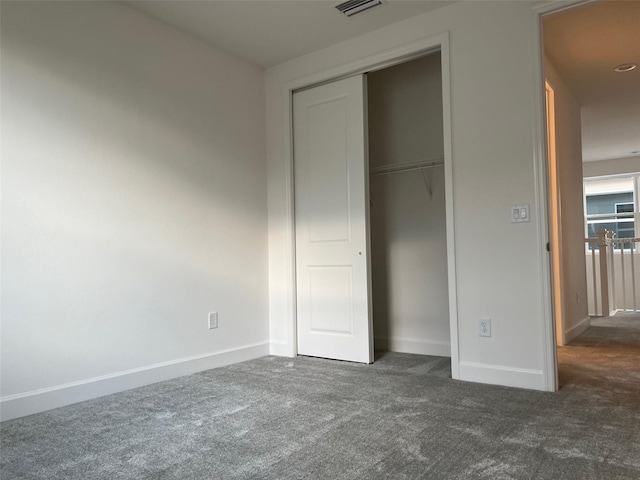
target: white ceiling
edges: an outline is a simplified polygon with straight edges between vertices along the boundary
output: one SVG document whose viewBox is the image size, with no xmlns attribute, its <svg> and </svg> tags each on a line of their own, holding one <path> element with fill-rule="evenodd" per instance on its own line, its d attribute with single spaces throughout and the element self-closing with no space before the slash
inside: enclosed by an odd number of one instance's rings
<svg viewBox="0 0 640 480">
<path fill-rule="evenodd" d="M 601 1 L 562 11 L 545 17 L 543 24 L 545 52 L 557 71 L 573 92 L 582 106 L 583 161 L 603 160 L 635 156 L 640 152 L 640 1 Z M 628 73 L 613 72 L 614 67 L 625 63 L 637 63 L 639 67 Z"/>
<path fill-rule="evenodd" d="M 559 73 L 575 94 L 582 106 L 583 138 L 583 159 L 589 161 L 635 156 L 640 149 L 640 67 L 629 73 L 623 74 L 612 71 L 616 65 L 631 62 L 640 64 L 640 0 L 607 0 L 588 4 L 545 16 L 543 21 L 545 51 Z M 384 4 L 351 18 L 346 17 L 333 8 L 340 0 L 125 0 L 125 4 L 221 49 L 262 67 L 266 68 L 319 49 L 353 38 L 395 22 L 448 5 L 456 0 L 384 0 Z"/>
<path fill-rule="evenodd" d="M 269 67 L 299 56 L 361 35 L 393 23 L 450 4 L 452 0 L 439 1 L 429 0 L 384 0 L 383 4 L 350 18 L 346 17 L 334 8 L 342 0 L 207 0 L 203 1 L 181 0 L 160 1 L 156 0 L 130 0 L 122 2 L 133 8 L 177 28 L 221 49 L 262 67 Z"/>
</svg>

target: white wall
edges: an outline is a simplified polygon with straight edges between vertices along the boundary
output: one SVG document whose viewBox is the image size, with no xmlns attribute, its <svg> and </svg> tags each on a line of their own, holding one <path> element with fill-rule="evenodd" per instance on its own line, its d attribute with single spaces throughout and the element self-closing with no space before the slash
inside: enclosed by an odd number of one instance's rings
<svg viewBox="0 0 640 480">
<path fill-rule="evenodd" d="M 636 157 L 631 157 L 598 161 L 583 162 L 583 177 L 585 178 L 612 175 L 616 175 L 640 172 L 640 156 L 634 156 Z"/>
<path fill-rule="evenodd" d="M 268 353 L 266 191 L 264 149 L 264 79 L 262 70 L 204 45 L 121 4 L 106 2 L 5 2 L 2 11 L 2 416 L 8 418 L 197 370 Z M 207 330 L 208 311 L 219 311 L 219 329 Z"/>
<path fill-rule="evenodd" d="M 375 341 L 376 348 L 403 352 L 450 356 L 449 310 L 448 305 L 444 167 L 436 167 L 424 171 L 431 189 L 431 196 L 420 170 L 371 177 L 370 184 L 371 207 L 370 211 L 372 251 L 372 287 Z M 369 157 L 371 168 L 385 164 L 396 164 L 444 157 L 441 58 L 438 53 L 426 57 L 368 74 Z"/>
<path fill-rule="evenodd" d="M 390 52 L 433 35 L 449 32 L 450 47 L 453 189 L 455 237 L 447 240 L 455 243 L 456 257 L 459 358 L 460 379 L 544 389 L 553 382 L 543 349 L 549 329 L 543 277 L 547 254 L 538 236 L 541 212 L 537 208 L 537 167 L 533 153 L 539 146 L 534 140 L 538 115 L 533 98 L 542 98 L 536 67 L 540 60 L 534 55 L 540 38 L 535 27 L 536 15 L 530 2 L 459 2 L 441 9 L 400 22 L 355 39 L 293 60 L 267 70 L 267 156 L 268 160 L 270 324 L 273 353 L 290 354 L 294 351 L 291 250 L 291 209 L 290 136 L 285 129 L 288 88 L 309 78 L 331 77 L 332 72 L 343 72 L 348 64 L 366 65 L 367 58 Z M 531 204 L 531 223 L 510 224 L 510 205 Z M 492 318 L 493 337 L 478 337 L 479 318 Z"/>
<path fill-rule="evenodd" d="M 545 58 L 545 73 L 546 79 L 553 89 L 555 101 L 556 153 L 559 191 L 562 269 L 563 309 L 563 321 L 564 339 L 559 339 L 560 346 L 567 343 L 588 328 L 589 324 L 585 258 L 584 197 L 583 193 L 581 117 L 580 105 L 570 89 L 562 79 L 549 61 Z"/>
</svg>

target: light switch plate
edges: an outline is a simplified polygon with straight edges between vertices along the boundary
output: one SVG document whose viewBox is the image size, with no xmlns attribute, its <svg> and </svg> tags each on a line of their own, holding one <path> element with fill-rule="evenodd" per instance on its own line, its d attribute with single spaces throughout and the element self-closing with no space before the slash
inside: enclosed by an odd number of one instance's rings
<svg viewBox="0 0 640 480">
<path fill-rule="evenodd" d="M 218 312 L 209 312 L 208 317 L 208 328 L 210 329 L 214 329 L 218 328 Z"/>
<path fill-rule="evenodd" d="M 524 204 L 522 205 L 515 205 L 511 207 L 511 223 L 519 223 L 530 222 L 530 204 Z"/>
</svg>

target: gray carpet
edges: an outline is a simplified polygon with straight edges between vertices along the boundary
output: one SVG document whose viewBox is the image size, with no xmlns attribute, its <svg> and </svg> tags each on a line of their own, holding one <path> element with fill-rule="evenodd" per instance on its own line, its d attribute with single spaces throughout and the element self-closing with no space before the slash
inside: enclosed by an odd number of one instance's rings
<svg viewBox="0 0 640 480">
<path fill-rule="evenodd" d="M 639 358 L 633 378 L 609 388 L 594 381 L 580 384 L 581 375 L 566 375 L 562 390 L 554 394 L 452 381 L 449 377 L 449 359 L 402 354 L 386 353 L 370 366 L 302 357 L 295 359 L 268 357 L 188 376 L 1 424 L 1 480 L 32 479 L 442 479 L 640 479 L 640 391 L 637 380 Z"/>
</svg>

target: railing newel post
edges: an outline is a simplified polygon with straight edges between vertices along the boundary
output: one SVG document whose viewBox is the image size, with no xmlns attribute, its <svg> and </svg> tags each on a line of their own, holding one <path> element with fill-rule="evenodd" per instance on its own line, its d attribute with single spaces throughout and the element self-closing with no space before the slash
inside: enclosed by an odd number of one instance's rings
<svg viewBox="0 0 640 480">
<path fill-rule="evenodd" d="M 600 262 L 600 284 L 602 312 L 602 316 L 608 316 L 610 313 L 609 282 L 608 273 L 608 248 L 613 237 L 613 232 L 601 228 L 598 232 L 599 262 Z"/>
</svg>

